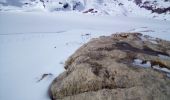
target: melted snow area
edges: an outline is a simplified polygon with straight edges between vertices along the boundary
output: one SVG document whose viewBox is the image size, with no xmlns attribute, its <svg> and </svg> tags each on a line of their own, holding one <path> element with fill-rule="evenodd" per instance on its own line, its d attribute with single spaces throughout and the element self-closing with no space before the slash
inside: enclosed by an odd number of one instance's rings
<svg viewBox="0 0 170 100">
<path fill-rule="evenodd" d="M 121 16 L 117 17 L 109 16 L 100 16 L 84 15 L 79 13 L 67 12 L 50 13 L 48 12 L 27 12 L 12 11 L 8 12 L 0 12 L 0 100 L 50 100 L 47 94 L 48 87 L 49 85 L 55 77 L 64 71 L 63 64 L 65 61 L 74 51 L 92 38 L 97 37 L 103 35 L 110 35 L 116 32 L 140 32 L 146 35 L 149 35 L 154 37 L 158 37 L 163 39 L 170 40 L 170 21 L 157 20 L 153 19 L 141 18 L 136 17 L 132 18 Z M 165 57 L 161 55 L 158 55 L 165 59 L 169 59 L 169 57 Z M 136 60 L 136 64 L 140 64 L 141 60 Z M 149 63 L 148 63 L 143 67 L 148 67 Z"/>
</svg>

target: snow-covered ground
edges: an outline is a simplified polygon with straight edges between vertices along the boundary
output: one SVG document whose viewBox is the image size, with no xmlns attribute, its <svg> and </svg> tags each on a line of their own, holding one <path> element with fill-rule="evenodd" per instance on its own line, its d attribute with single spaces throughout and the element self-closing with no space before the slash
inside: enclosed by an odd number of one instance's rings
<svg viewBox="0 0 170 100">
<path fill-rule="evenodd" d="M 84 15 L 79 13 L 65 12 L 52 13 L 44 12 L 0 12 L 0 100 L 49 100 L 47 93 L 48 86 L 55 77 L 64 71 L 63 66 L 64 61 L 78 48 L 89 40 L 89 39 L 103 35 L 109 35 L 116 32 L 140 32 L 154 37 L 158 37 L 163 39 L 170 40 L 170 21 L 155 20 L 153 19 L 139 18 L 131 17 L 131 18 L 120 16 L 115 17 L 111 16 L 98 16 Z M 53 76 L 45 77 L 41 82 L 37 82 L 43 74 L 47 74 L 52 72 Z"/>
</svg>

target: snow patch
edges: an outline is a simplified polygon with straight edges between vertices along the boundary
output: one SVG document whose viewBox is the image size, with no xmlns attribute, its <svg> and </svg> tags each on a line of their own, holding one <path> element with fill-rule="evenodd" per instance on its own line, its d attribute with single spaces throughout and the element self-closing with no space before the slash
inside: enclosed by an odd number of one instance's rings
<svg viewBox="0 0 170 100">
<path fill-rule="evenodd" d="M 159 71 L 163 72 L 167 74 L 167 77 L 170 77 L 170 69 L 168 69 L 164 67 L 160 67 L 159 65 L 155 65 L 154 67 L 153 65 L 153 69 L 155 69 Z"/>
<path fill-rule="evenodd" d="M 159 58 L 162 59 L 166 60 L 170 60 L 170 56 L 169 56 L 158 54 Z"/>
<path fill-rule="evenodd" d="M 133 64 L 136 65 L 140 67 L 147 68 L 151 67 L 151 63 L 152 62 L 148 61 L 144 63 L 144 61 L 140 59 L 134 59 L 134 60 Z"/>
</svg>

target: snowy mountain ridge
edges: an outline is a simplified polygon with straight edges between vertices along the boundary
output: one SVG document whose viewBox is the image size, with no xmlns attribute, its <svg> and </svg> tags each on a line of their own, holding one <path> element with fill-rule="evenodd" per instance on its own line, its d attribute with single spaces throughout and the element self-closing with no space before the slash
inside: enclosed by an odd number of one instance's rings
<svg viewBox="0 0 170 100">
<path fill-rule="evenodd" d="M 15 10 L 26 11 L 48 11 L 52 12 L 63 11 L 70 11 L 84 13 L 96 15 L 115 15 L 134 16 L 140 16 L 152 18 L 162 19 L 166 20 L 170 20 L 170 0 L 0 0 L 0 10 L 3 11 Z"/>
</svg>

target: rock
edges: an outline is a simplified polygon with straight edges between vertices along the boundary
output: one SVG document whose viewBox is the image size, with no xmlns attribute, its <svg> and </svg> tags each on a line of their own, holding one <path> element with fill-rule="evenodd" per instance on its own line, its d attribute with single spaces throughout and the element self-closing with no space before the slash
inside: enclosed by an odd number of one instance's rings
<svg viewBox="0 0 170 100">
<path fill-rule="evenodd" d="M 57 77 L 52 83 L 49 89 L 49 94 L 53 100 L 169 100 L 170 96 L 170 78 L 166 76 L 170 74 L 165 72 L 154 69 L 153 66 L 158 66 L 162 68 L 170 69 L 170 59 L 167 59 L 170 55 L 169 50 L 170 52 L 170 41 L 166 41 L 161 39 L 149 37 L 150 36 L 144 36 L 139 33 L 123 33 L 119 34 L 114 34 L 110 36 L 102 36 L 99 38 L 92 39 L 91 41 L 81 47 L 66 61 L 65 66 L 66 71 Z M 150 67 L 144 68 L 146 67 L 139 66 L 146 63 L 150 62 Z M 140 64 L 134 64 L 135 59 L 140 59 Z M 165 57 L 166 59 L 162 59 Z"/>
</svg>

